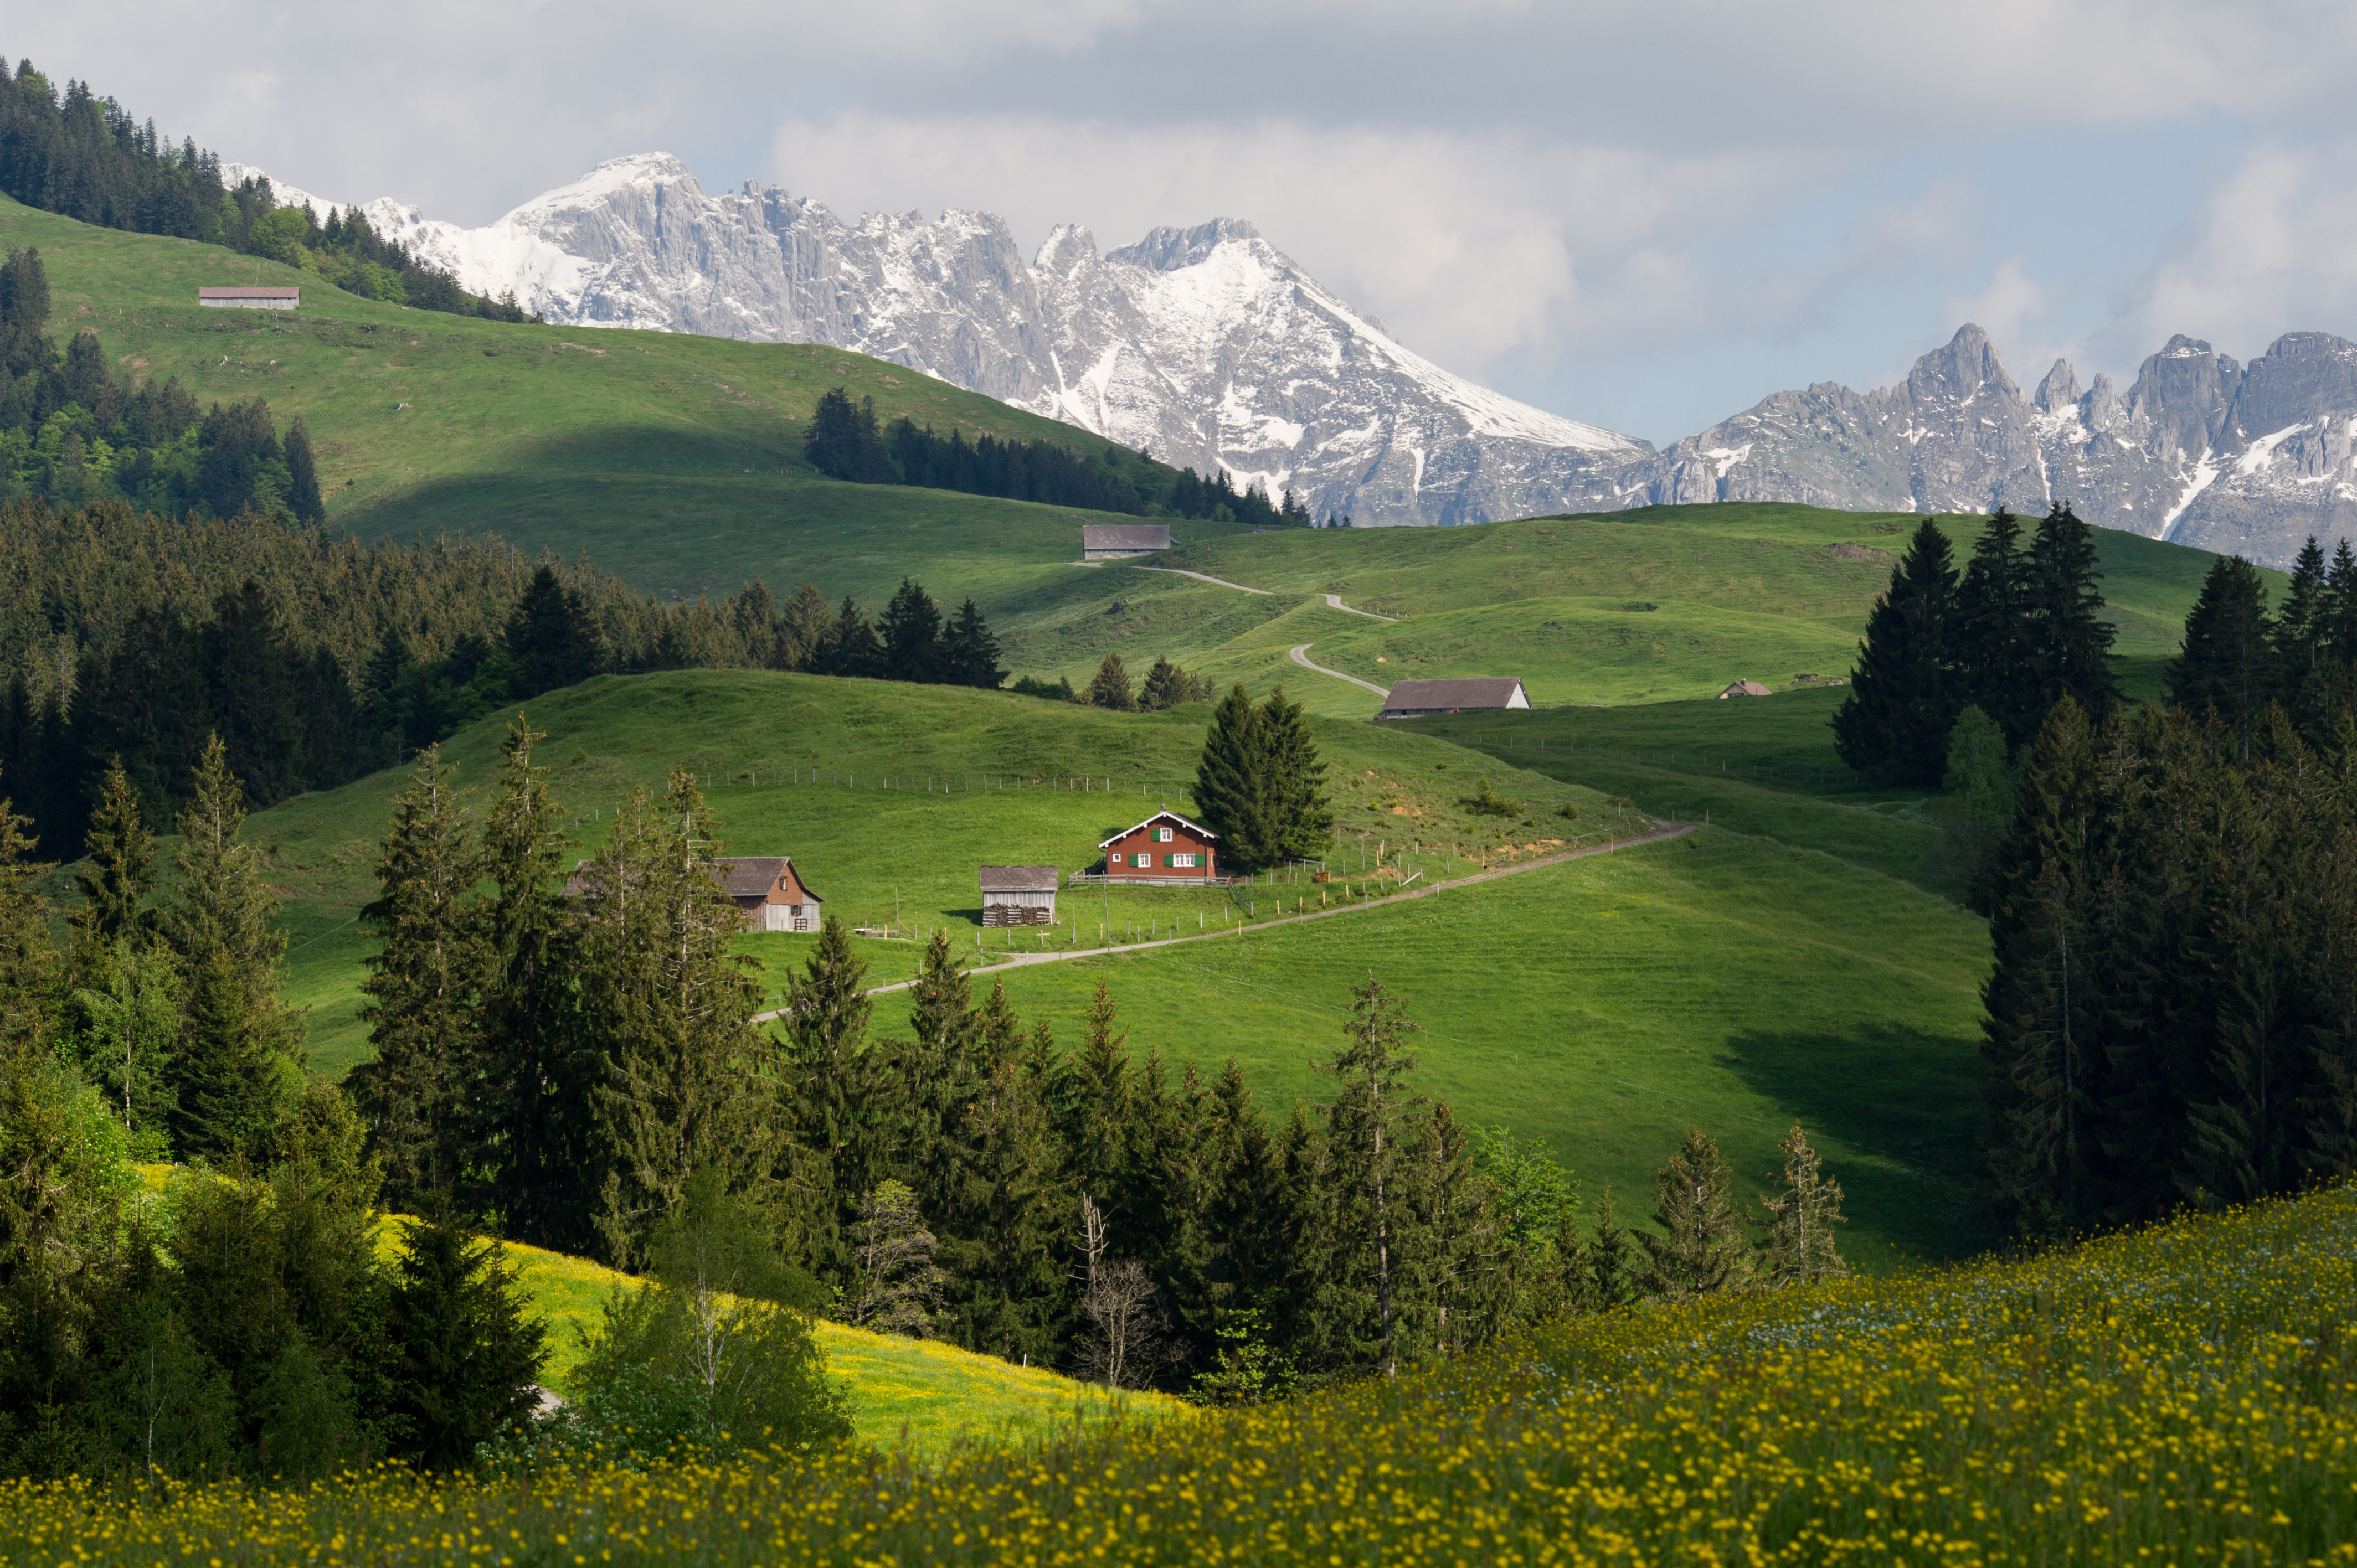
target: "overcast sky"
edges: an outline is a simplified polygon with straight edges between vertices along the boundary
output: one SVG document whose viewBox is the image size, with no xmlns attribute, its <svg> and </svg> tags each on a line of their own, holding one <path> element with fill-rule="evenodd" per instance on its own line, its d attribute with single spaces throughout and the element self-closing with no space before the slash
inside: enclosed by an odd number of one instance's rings
<svg viewBox="0 0 2357 1568">
<path fill-rule="evenodd" d="M 2018 381 L 2032 386 L 2058 353 L 2127 381 L 2141 359 L 2180 330 L 2247 360 L 2284 330 L 2357 331 L 2357 120 L 2349 109 L 2357 6 L 2030 0 L 1536 5 L 1292 0 L 885 0 L 690 5 L 382 3 L 292 8 L 242 0 L 68 2 L 16 12 L 0 52 L 91 84 L 160 126 L 326 198 L 414 200 L 433 216 L 478 224 L 611 156 L 658 149 L 682 156 L 711 189 L 754 178 L 857 212 L 957 206 L 999 211 L 1028 247 L 1058 221 L 1086 223 L 1108 249 L 1154 226 L 1237 215 L 1427 358 L 1544 407 L 1666 444 L 1789 385 L 1887 383 L 1968 319 L 1994 335 Z"/>
</svg>

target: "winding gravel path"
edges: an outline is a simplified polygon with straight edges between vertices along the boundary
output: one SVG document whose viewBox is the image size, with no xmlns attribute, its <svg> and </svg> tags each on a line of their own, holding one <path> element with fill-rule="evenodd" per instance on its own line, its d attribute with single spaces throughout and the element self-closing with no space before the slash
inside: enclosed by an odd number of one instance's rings
<svg viewBox="0 0 2357 1568">
<path fill-rule="evenodd" d="M 1307 657 L 1307 650 L 1313 645 L 1308 642 L 1293 647 L 1289 651 L 1293 661 L 1303 667 L 1359 686 L 1381 697 L 1388 697 L 1388 689 L 1315 663 Z"/>
<path fill-rule="evenodd" d="M 1337 594 L 1327 593 L 1322 596 L 1327 605 L 1335 609 L 1394 624 L 1398 618 L 1355 607 L 1343 603 Z"/>
<path fill-rule="evenodd" d="M 1255 596 L 1272 596 L 1273 591 L 1255 588 L 1185 569 L 1147 566 L 1139 566 L 1139 570 L 1160 572 L 1187 576 L 1200 581 Z"/>
</svg>

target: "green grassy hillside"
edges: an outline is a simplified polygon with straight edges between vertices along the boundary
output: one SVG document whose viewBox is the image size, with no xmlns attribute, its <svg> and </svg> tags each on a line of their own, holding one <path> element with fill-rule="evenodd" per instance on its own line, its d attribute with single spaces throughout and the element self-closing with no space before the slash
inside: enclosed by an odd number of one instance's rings
<svg viewBox="0 0 2357 1568">
<path fill-rule="evenodd" d="M 1182 811 L 1206 710 L 1123 716 L 1007 695 L 744 671 L 598 680 L 532 709 L 584 854 L 623 790 L 683 764 L 707 775 L 736 852 L 791 854 L 832 909 L 857 922 L 947 928 L 979 963 L 1074 939 L 1168 937 L 1257 921 L 1251 935 L 1001 972 L 1017 1005 L 1074 1040 L 1084 993 L 1102 973 L 1126 1011 L 1134 1047 L 1212 1068 L 1233 1053 L 1274 1113 L 1319 1092 L 1311 1067 L 1334 1043 L 1348 988 L 1373 969 L 1404 992 L 1426 1029 L 1425 1086 L 1470 1118 L 1544 1138 L 1589 1185 L 1636 1193 L 1689 1123 L 1712 1126 L 1749 1176 L 1795 1118 L 1820 1133 L 1853 1187 L 1857 1235 L 1867 1252 L 1945 1246 L 1964 1169 L 1983 928 L 1939 892 L 1904 880 L 1905 854 L 1823 823 L 1817 840 L 1722 831 L 1318 921 L 1284 924 L 1277 914 L 1367 890 L 1360 856 L 1402 847 L 1427 882 L 1467 873 L 1469 855 L 1512 865 L 1629 828 L 1598 791 L 1403 728 L 1321 720 L 1339 817 L 1338 883 L 1206 890 L 1066 890 L 1058 932 L 982 930 L 974 871 L 984 861 L 1087 865 L 1099 841 L 1168 801 Z M 399 777 L 385 775 L 262 812 L 253 822 L 289 894 L 296 995 L 311 1003 L 315 1062 L 339 1072 L 367 1048 L 355 1012 L 363 940 L 355 918 Z M 486 723 L 451 743 L 463 787 L 489 780 L 500 726 Z M 1483 771 L 1528 814 L 1504 822 L 1469 817 L 1458 802 Z M 779 984 L 813 939 L 770 933 L 744 939 Z M 914 972 L 915 941 L 862 941 L 879 983 Z M 878 1027 L 901 1033 L 900 1004 L 885 1000 Z"/>
</svg>

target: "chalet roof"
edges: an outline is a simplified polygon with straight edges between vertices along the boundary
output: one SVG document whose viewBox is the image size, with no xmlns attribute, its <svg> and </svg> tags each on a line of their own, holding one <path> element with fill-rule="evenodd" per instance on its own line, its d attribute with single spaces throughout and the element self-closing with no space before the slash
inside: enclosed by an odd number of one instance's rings
<svg viewBox="0 0 2357 1568">
<path fill-rule="evenodd" d="M 1741 680 L 1732 683 L 1718 694 L 1723 698 L 1736 696 L 1765 696 L 1773 694 L 1770 689 L 1762 683 L 1748 680 Z"/>
<path fill-rule="evenodd" d="M 257 298 L 267 299 L 299 298 L 299 286 L 200 286 L 199 293 L 200 300 L 211 298 L 229 299 Z"/>
<path fill-rule="evenodd" d="M 980 890 L 985 893 L 1004 892 L 1054 892 L 1060 885 L 1060 869 L 1053 865 L 1028 865 L 1010 866 L 985 865 L 979 869 Z"/>
<path fill-rule="evenodd" d="M 1158 822 L 1166 821 L 1184 827 L 1199 837 L 1208 841 L 1217 841 L 1221 835 L 1177 813 L 1165 810 L 1101 842 L 1099 847 L 1103 849 L 1132 834 Z"/>
<path fill-rule="evenodd" d="M 765 897 L 782 877 L 791 875 L 810 903 L 822 903 L 825 901 L 800 879 L 789 856 L 767 856 L 759 857 L 721 857 L 713 862 L 721 892 L 731 898 Z M 568 878 L 565 891 L 568 897 L 580 897 L 584 890 L 584 873 L 590 863 L 586 860 L 577 863 L 573 875 Z"/>
<path fill-rule="evenodd" d="M 1400 681 L 1391 688 L 1384 701 L 1384 711 L 1413 709 L 1500 709 L 1507 707 L 1523 684 L 1516 677 Z"/>
<path fill-rule="evenodd" d="M 1168 524 L 1109 525 L 1093 524 L 1082 526 L 1084 550 L 1125 550 L 1157 551 L 1168 548 L 1171 542 Z"/>
</svg>

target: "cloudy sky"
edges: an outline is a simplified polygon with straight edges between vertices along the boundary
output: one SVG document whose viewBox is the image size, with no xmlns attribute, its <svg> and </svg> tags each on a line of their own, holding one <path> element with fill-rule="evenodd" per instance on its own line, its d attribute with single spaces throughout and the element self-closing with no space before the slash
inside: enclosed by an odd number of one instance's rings
<svg viewBox="0 0 2357 1568">
<path fill-rule="evenodd" d="M 370 3 L 294 8 L 235 0 L 72 0 L 15 14 L 0 52 L 91 83 L 163 127 L 325 197 L 415 200 L 433 216 L 478 224 L 611 156 L 659 148 L 683 156 L 714 189 L 751 178 L 818 198 L 841 211 L 975 207 L 1003 213 L 1028 246 L 1061 220 L 1088 224 L 1108 249 L 1157 225 L 1238 215 L 1428 358 L 1544 407 L 1667 443 L 1788 385 L 1887 383 L 1966 319 L 1987 328 L 2025 385 L 2059 355 L 2123 380 L 2173 331 L 2249 359 L 2286 329 L 2357 332 L 2357 122 L 2349 108 L 2357 7 L 2338 4 L 2197 5 L 2168 0 L 1821 0 L 1803 7 L 1676 0 L 1566 5 L 1383 0 L 886 0 L 694 5 Z"/>
</svg>

